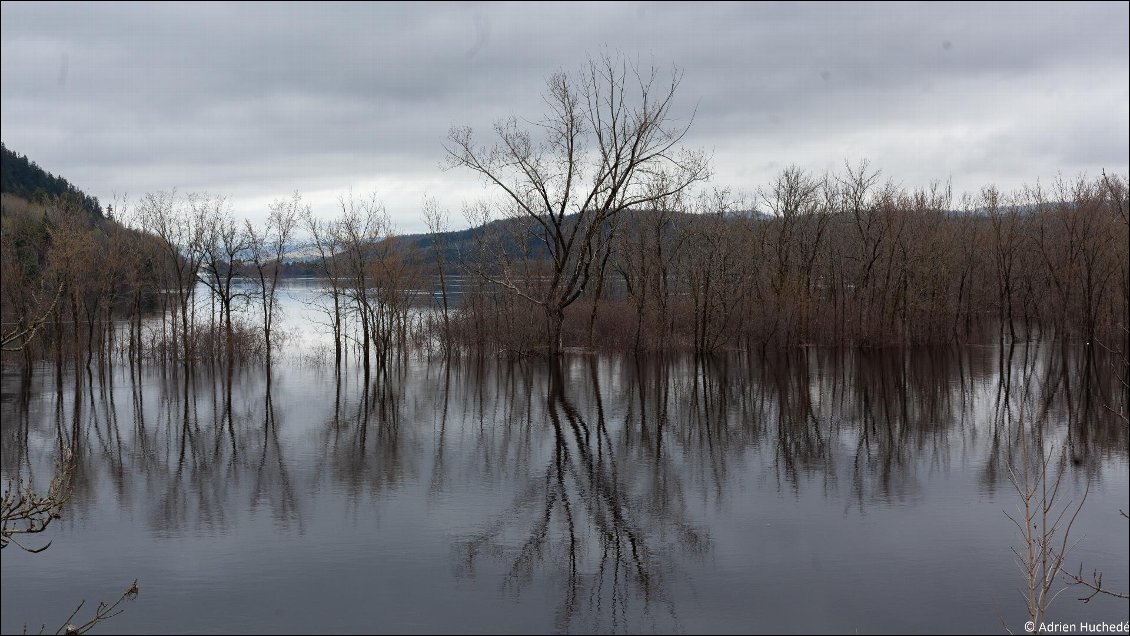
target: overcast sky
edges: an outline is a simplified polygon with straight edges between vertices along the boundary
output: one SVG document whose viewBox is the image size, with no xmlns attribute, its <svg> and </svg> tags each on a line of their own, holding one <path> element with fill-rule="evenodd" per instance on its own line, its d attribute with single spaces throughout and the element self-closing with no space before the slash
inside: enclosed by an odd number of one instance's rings
<svg viewBox="0 0 1130 636">
<path fill-rule="evenodd" d="M 402 232 L 418 231 L 420 203 L 427 194 L 454 211 L 488 192 L 472 175 L 442 169 L 445 136 L 453 125 L 470 125 L 485 139 L 494 120 L 511 115 L 537 120 L 546 111 L 541 96 L 550 73 L 578 69 L 589 56 L 607 49 L 664 68 L 678 66 L 685 74 L 673 113 L 683 118 L 697 111 L 687 144 L 713 153 L 714 184 L 749 192 L 791 163 L 819 172 L 862 158 L 907 187 L 951 177 L 956 190 L 973 190 L 990 181 L 1008 189 L 1063 174 L 1128 172 L 1130 137 L 1130 18 L 1127 3 L 852 5 L 569 4 L 336 5 L 66 4 L 2 3 L 2 138 L 6 145 L 103 200 L 171 188 L 229 195 L 238 214 L 261 217 L 269 201 L 299 190 L 319 213 L 329 214 L 339 193 L 377 191 Z"/>
</svg>

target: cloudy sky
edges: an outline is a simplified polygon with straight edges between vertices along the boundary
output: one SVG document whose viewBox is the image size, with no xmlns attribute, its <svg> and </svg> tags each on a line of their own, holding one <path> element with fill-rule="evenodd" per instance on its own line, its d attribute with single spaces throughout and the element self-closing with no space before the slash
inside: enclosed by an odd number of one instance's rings
<svg viewBox="0 0 1130 636">
<path fill-rule="evenodd" d="M 322 213 L 330 214 L 339 193 L 377 191 L 402 232 L 420 231 L 419 208 L 426 195 L 454 211 L 487 192 L 472 175 L 442 169 L 445 138 L 452 125 L 470 125 L 484 138 L 495 120 L 512 115 L 537 120 L 546 112 L 541 92 L 550 73 L 578 69 L 588 57 L 607 49 L 662 68 L 679 67 L 685 74 L 673 113 L 684 118 L 696 113 L 687 144 L 713 153 L 714 184 L 749 192 L 791 163 L 819 172 L 862 158 L 907 187 L 950 178 L 958 192 L 992 182 L 1008 189 L 1063 174 L 1128 172 L 1130 137 L 1130 18 L 1127 3 L 855 5 L 610 3 L 400 5 L 62 4 L 3 2 L 1 135 L 5 144 L 102 199 L 172 188 L 229 195 L 238 214 L 261 216 L 270 200 L 298 190 Z"/>
</svg>

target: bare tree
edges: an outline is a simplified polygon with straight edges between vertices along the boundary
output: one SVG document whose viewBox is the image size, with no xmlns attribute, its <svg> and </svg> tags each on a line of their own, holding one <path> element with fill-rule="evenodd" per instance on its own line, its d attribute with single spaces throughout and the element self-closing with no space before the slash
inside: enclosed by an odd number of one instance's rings
<svg viewBox="0 0 1130 636">
<path fill-rule="evenodd" d="M 63 286 L 59 285 L 49 303 L 44 307 L 37 294 L 31 293 L 31 301 L 28 306 L 22 307 L 25 311 L 11 328 L 0 334 L 0 346 L 5 351 L 24 351 L 34 338 L 54 310 L 63 291 Z"/>
<path fill-rule="evenodd" d="M 449 215 L 447 210 L 440 210 L 433 199 L 429 199 L 424 202 L 424 215 L 428 228 L 435 257 L 439 280 L 442 305 L 443 335 L 443 346 L 445 351 L 450 351 L 452 334 L 451 329 L 446 274 L 446 262 L 443 245 L 441 245 L 441 235 L 447 231 L 449 223 Z"/>
<path fill-rule="evenodd" d="M 377 245 L 387 237 L 391 223 L 383 206 L 374 195 L 362 198 L 350 196 L 339 199 L 342 211 L 341 217 L 335 225 L 335 240 L 341 251 L 335 258 L 341 258 L 341 272 L 348 287 L 348 294 L 360 323 L 363 370 L 368 375 L 370 367 L 370 354 L 377 337 L 374 316 L 375 306 L 378 301 L 373 289 L 374 282 L 371 265 Z"/>
<path fill-rule="evenodd" d="M 50 541 L 39 547 L 32 548 L 20 543 L 16 536 L 42 533 L 53 520 L 60 518 L 63 507 L 73 492 L 75 474 L 77 467 L 77 457 L 69 450 L 65 450 L 62 461 L 57 466 L 49 486 L 45 494 L 39 494 L 25 482 L 14 483 L 9 481 L 3 492 L 0 520 L 3 524 L 0 533 L 0 550 L 12 544 L 28 552 L 35 553 L 42 552 L 52 545 Z M 119 607 L 124 601 L 133 600 L 139 594 L 138 581 L 134 581 L 113 604 L 101 602 L 90 619 L 78 625 L 71 623 L 85 605 L 85 600 L 80 603 L 54 634 L 85 634 L 99 623 L 120 614 L 124 610 Z M 43 634 L 47 628 L 44 624 L 38 633 Z"/>
<path fill-rule="evenodd" d="M 803 326 L 801 321 L 813 290 L 812 273 L 816 257 L 819 253 L 829 218 L 822 191 L 829 180 L 816 178 L 796 166 L 789 166 L 781 172 L 767 188 L 759 192 L 759 197 L 767 213 L 771 214 L 766 231 L 761 233 L 762 240 L 767 242 L 763 250 L 767 262 L 765 274 L 768 278 L 764 293 L 774 315 L 770 335 L 783 331 L 782 341 L 790 345 L 796 339 L 793 331 Z"/>
<path fill-rule="evenodd" d="M 114 603 L 100 602 L 93 615 L 89 620 L 77 625 L 72 622 L 85 605 L 85 600 L 81 601 L 65 622 L 55 631 L 55 635 L 62 635 L 66 636 L 86 634 L 101 622 L 121 614 L 124 610 L 121 606 L 123 602 L 130 601 L 136 598 L 140 592 L 137 579 L 131 584 Z M 38 633 L 42 634 L 46 631 L 44 625 Z"/>
<path fill-rule="evenodd" d="M 335 354 L 335 368 L 340 369 L 342 360 L 345 318 L 345 287 L 343 259 L 340 254 L 342 250 L 339 222 L 321 221 L 315 217 L 310 207 L 306 206 L 303 218 L 307 230 L 311 236 L 313 245 L 318 254 L 318 261 L 321 271 L 329 285 L 330 306 L 326 307 L 319 301 L 315 301 L 328 316 L 333 337 Z"/>
<path fill-rule="evenodd" d="M 51 317 L 64 293 L 64 280 L 55 281 L 48 263 L 49 251 L 46 247 L 52 235 L 52 225 L 43 218 L 38 218 L 29 210 L 10 206 L 5 202 L 4 212 L 5 222 L 0 228 L 0 315 L 4 323 L 0 332 L 0 348 L 4 351 L 21 351 L 29 368 L 31 361 L 30 344 Z"/>
<path fill-rule="evenodd" d="M 206 220 L 205 245 L 202 268 L 204 273 L 203 281 L 220 302 L 220 316 L 225 335 L 225 355 L 229 366 L 234 358 L 234 334 L 232 316 L 233 303 L 241 296 L 236 292 L 233 282 L 239 265 L 250 247 L 250 243 L 246 229 L 236 222 L 226 199 L 217 198 Z"/>
<path fill-rule="evenodd" d="M 38 494 L 28 482 L 9 480 L 4 488 L 0 505 L 0 549 L 6 548 L 11 543 L 28 552 L 37 553 L 45 550 L 50 546 L 50 542 L 35 549 L 24 545 L 16 538 L 23 535 L 36 534 L 45 531 L 52 521 L 60 517 L 61 511 L 73 491 L 73 482 L 77 464 L 75 456 L 69 451 L 65 451 L 62 460 L 57 467 L 46 492 Z"/>
<path fill-rule="evenodd" d="M 142 229 L 156 236 L 163 249 L 172 280 L 170 285 L 176 295 L 175 311 L 180 314 L 181 356 L 187 367 L 191 356 L 190 340 L 191 336 L 190 318 L 192 302 L 200 268 L 203 261 L 207 212 L 214 204 L 207 195 L 189 195 L 184 203 L 174 191 L 145 194 L 137 209 L 137 216 Z M 176 320 L 174 315 L 173 328 L 175 341 Z"/>
<path fill-rule="evenodd" d="M 556 73 L 549 80 L 545 98 L 550 111 L 532 132 L 513 119 L 495 124 L 498 142 L 489 148 L 476 145 L 470 127 L 452 128 L 447 149 L 450 167 L 470 168 L 500 192 L 503 202 L 496 209 L 513 217 L 528 219 L 532 238 L 543 246 L 550 260 L 547 280 L 532 284 L 501 270 L 479 266 L 477 274 L 539 306 L 545 314 L 550 357 L 560 354 L 565 309 L 580 297 L 594 275 L 594 266 L 602 261 L 598 248 L 610 219 L 632 207 L 647 207 L 708 177 L 708 162 L 705 154 L 679 148 L 691 124 L 677 124 L 671 112 L 682 74 L 674 72 L 669 82 L 660 82 L 656 68 L 644 73 L 627 61 L 606 56 L 589 62 L 579 74 Z"/>
<path fill-rule="evenodd" d="M 257 231 L 250 221 L 246 221 L 246 229 L 251 257 L 255 267 L 257 278 L 257 288 L 262 314 L 262 325 L 265 342 L 266 360 L 268 369 L 271 365 L 271 356 L 272 346 L 271 337 L 278 304 L 277 289 L 285 252 L 290 243 L 299 218 L 305 214 L 305 210 L 308 206 L 302 202 L 301 195 L 297 192 L 289 199 L 278 199 L 270 205 L 266 229 Z"/>
<path fill-rule="evenodd" d="M 1032 417 L 1027 413 L 1033 408 L 1029 402 L 1026 384 L 1016 421 L 1015 448 L 1008 449 L 1005 463 L 1009 478 L 1019 497 L 1016 514 L 1005 513 L 1018 529 L 1022 543 L 1012 550 L 1026 586 L 1021 592 L 1025 600 L 1029 622 L 1042 632 L 1049 605 L 1059 593 L 1054 587 L 1067 555 L 1072 527 L 1089 493 L 1090 482 L 1078 504 L 1063 501 L 1060 490 L 1066 470 L 1066 455 L 1045 439 L 1046 418 L 1043 414 Z M 1009 426 L 1013 426 L 1006 399 L 1004 410 L 997 415 Z"/>
</svg>

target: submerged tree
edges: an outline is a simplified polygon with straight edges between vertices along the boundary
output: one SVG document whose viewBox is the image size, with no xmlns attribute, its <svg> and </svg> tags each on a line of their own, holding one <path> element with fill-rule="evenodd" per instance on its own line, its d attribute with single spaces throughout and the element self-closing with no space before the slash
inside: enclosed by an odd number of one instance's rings
<svg viewBox="0 0 1130 636">
<path fill-rule="evenodd" d="M 217 199 L 216 204 L 206 221 L 204 257 L 202 265 L 203 275 L 202 280 L 209 288 L 214 298 L 220 301 L 220 321 L 224 329 L 226 362 L 230 366 L 234 357 L 233 306 L 239 294 L 234 284 L 237 270 L 250 246 L 249 235 L 236 219 L 225 199 Z"/>
<path fill-rule="evenodd" d="M 341 251 L 333 256 L 339 263 L 346 296 L 359 320 L 362 368 L 368 374 L 372 349 L 378 346 L 382 339 L 376 319 L 379 303 L 379 295 L 374 287 L 373 263 L 378 244 L 388 238 L 391 222 L 384 207 L 374 195 L 356 198 L 351 195 L 339 200 L 341 215 L 333 229 L 335 244 Z M 377 351 L 378 357 L 383 358 L 388 352 Z"/>
<path fill-rule="evenodd" d="M 192 310 L 196 284 L 203 261 L 208 219 L 215 209 L 222 207 L 224 201 L 220 196 L 214 199 L 207 195 L 190 194 L 183 200 L 174 191 L 145 194 L 137 209 L 137 216 L 141 229 L 155 236 L 164 254 L 166 262 L 165 272 L 173 280 L 165 282 L 164 287 L 173 291 L 175 295 L 174 316 L 172 315 L 173 341 L 176 340 L 177 327 L 176 312 L 180 314 L 180 356 L 186 366 L 190 363 L 191 356 Z M 173 343 L 166 341 L 166 346 Z"/>
<path fill-rule="evenodd" d="M 546 276 L 518 276 L 505 263 L 500 267 L 477 266 L 480 276 L 541 308 L 546 320 L 549 354 L 555 358 L 560 351 L 565 309 L 580 297 L 606 256 L 611 221 L 616 215 L 631 208 L 651 206 L 707 178 L 709 170 L 705 153 L 680 148 L 691 122 L 678 123 L 670 113 L 682 74 L 674 71 L 669 82 L 661 81 L 655 68 L 645 73 L 625 60 L 606 56 L 589 62 L 579 74 L 556 73 L 549 80 L 545 99 L 550 111 L 532 132 L 513 118 L 494 125 L 498 140 L 490 148 L 476 145 L 470 127 L 452 128 L 447 147 L 449 166 L 471 168 L 501 193 L 502 202 L 493 210 L 525 221 L 529 236 L 549 255 Z"/>
<path fill-rule="evenodd" d="M 308 205 L 303 214 L 304 227 L 311 237 L 311 244 L 317 255 L 318 274 L 324 279 L 328 288 L 324 294 L 329 299 L 327 305 L 318 300 L 314 304 L 327 315 L 334 342 L 335 368 L 340 370 L 343 352 L 346 304 L 346 284 L 343 261 L 339 256 L 342 246 L 338 221 L 322 220 L 315 216 Z"/>
<path fill-rule="evenodd" d="M 256 292 L 262 311 L 262 324 L 267 367 L 271 367 L 272 333 L 278 307 L 278 282 L 283 264 L 283 258 L 291 241 L 300 217 L 306 214 L 307 205 L 303 203 L 300 194 L 296 193 L 289 199 L 275 201 L 270 205 L 266 228 L 258 231 L 249 221 L 245 225 L 251 259 L 255 268 Z"/>
</svg>

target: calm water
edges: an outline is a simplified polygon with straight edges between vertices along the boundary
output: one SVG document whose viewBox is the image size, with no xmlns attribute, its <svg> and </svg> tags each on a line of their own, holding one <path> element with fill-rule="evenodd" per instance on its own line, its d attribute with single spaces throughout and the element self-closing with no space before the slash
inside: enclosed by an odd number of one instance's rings
<svg viewBox="0 0 1130 636">
<path fill-rule="evenodd" d="M 261 368 L 238 369 L 231 378 L 203 369 L 190 379 L 175 371 L 114 369 L 107 382 L 76 392 L 72 378 L 59 390 L 47 369 L 24 384 L 16 375 L 3 377 L 2 471 L 46 484 L 59 441 L 76 431 L 81 460 L 76 491 L 62 518 L 43 536 L 54 544 L 42 554 L 3 550 L 1 629 L 56 627 L 80 600 L 113 600 L 137 577 L 142 595 L 98 632 L 804 632 L 1000 632 L 1004 622 L 1018 632 L 1025 619 L 1020 575 L 1010 552 L 1017 533 L 1004 514 L 1018 503 L 1002 458 L 1016 443 L 1020 408 L 1045 418 L 1047 439 L 1070 453 L 1064 498 L 1079 501 L 1089 481 L 1090 493 L 1073 531 L 1072 569 L 1100 567 L 1112 588 L 1128 588 L 1128 525 L 1117 513 L 1128 506 L 1127 431 L 1102 406 L 1114 385 L 1101 357 L 1088 360 L 1084 350 L 1043 344 L 1001 352 L 995 347 L 868 352 L 804 349 L 786 356 L 664 360 L 576 355 L 560 369 L 563 390 L 556 392 L 547 363 L 413 358 L 387 376 L 366 382 L 351 368 L 336 379 L 333 369 L 296 354 L 275 369 L 269 386 Z M 1127 603 L 1099 598 L 1085 606 L 1070 589 L 1051 606 L 1056 621 L 1126 620 Z"/>
</svg>

